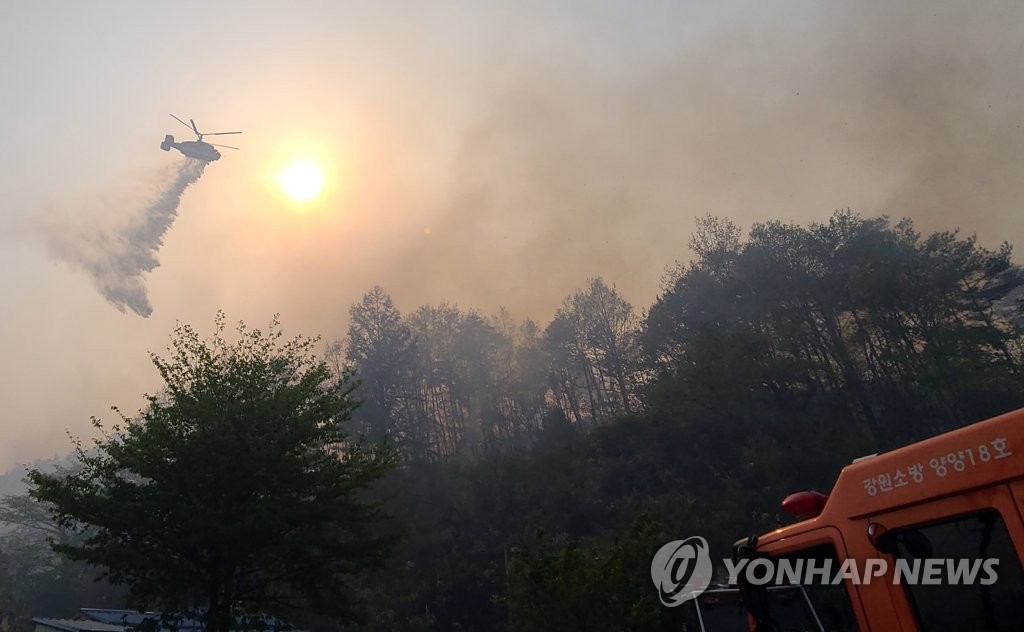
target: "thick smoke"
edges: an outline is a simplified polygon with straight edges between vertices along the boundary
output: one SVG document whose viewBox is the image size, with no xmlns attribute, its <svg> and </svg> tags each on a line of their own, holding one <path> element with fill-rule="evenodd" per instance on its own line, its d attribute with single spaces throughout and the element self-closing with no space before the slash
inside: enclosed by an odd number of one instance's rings
<svg viewBox="0 0 1024 632">
<path fill-rule="evenodd" d="M 110 303 L 124 313 L 128 308 L 140 316 L 147 317 L 153 312 L 146 290 L 144 274 L 151 271 L 159 265 L 157 254 L 163 243 L 163 238 L 173 222 L 182 196 L 188 187 L 200 178 L 206 165 L 204 161 L 188 159 L 177 170 L 155 200 L 139 212 L 131 216 L 120 229 L 106 230 L 95 228 L 82 230 L 73 235 L 63 234 L 53 230 L 48 231 L 49 245 L 58 257 L 81 268 L 89 274 L 99 291 Z"/>
<path fill-rule="evenodd" d="M 501 303 L 527 314 L 543 314 L 591 275 L 601 274 L 640 305 L 654 300 L 664 267 L 689 258 L 686 242 L 696 217 L 707 213 L 730 217 L 746 229 L 759 220 L 821 221 L 836 209 L 911 218 L 923 232 L 961 227 L 992 248 L 1005 238 L 1024 248 L 1024 225 L 1019 221 L 1024 169 L 1024 3 L 934 1 L 899 3 L 763 2 L 764 10 L 739 11 L 699 37 L 622 49 L 623 61 L 586 55 L 577 41 L 534 55 L 509 56 L 490 102 L 479 113 L 453 162 L 450 196 L 410 239 L 389 276 L 379 281 L 395 294 L 423 303 L 438 297 L 492 309 Z M 594 41 L 614 41 L 617 24 L 587 26 Z M 687 10 L 677 15 L 683 30 Z"/>
</svg>

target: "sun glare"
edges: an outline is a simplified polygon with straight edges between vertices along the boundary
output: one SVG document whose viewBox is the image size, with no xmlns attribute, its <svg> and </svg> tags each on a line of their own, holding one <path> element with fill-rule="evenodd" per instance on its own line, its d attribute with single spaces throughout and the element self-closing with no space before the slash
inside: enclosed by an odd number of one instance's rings
<svg viewBox="0 0 1024 632">
<path fill-rule="evenodd" d="M 324 186 L 324 173 L 321 167 L 314 163 L 306 161 L 296 161 L 284 167 L 278 174 L 278 182 L 285 195 L 295 203 L 309 203 L 319 196 Z"/>
</svg>

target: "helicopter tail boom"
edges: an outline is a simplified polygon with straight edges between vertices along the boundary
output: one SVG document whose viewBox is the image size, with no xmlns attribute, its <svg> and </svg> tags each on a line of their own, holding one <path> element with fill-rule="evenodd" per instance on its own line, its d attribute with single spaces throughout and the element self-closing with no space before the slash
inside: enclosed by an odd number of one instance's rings
<svg viewBox="0 0 1024 632">
<path fill-rule="evenodd" d="M 160 148 L 165 151 L 169 151 L 175 141 L 173 135 L 166 135 L 164 141 L 161 143 Z"/>
</svg>

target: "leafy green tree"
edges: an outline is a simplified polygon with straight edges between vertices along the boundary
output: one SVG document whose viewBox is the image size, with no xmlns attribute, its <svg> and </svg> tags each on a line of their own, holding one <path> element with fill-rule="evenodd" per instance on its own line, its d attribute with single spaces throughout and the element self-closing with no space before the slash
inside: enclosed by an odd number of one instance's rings
<svg viewBox="0 0 1024 632">
<path fill-rule="evenodd" d="M 236 342 L 224 338 L 224 316 L 220 314 L 214 337 L 203 341 L 192 328 L 181 324 L 175 331 L 168 358 L 151 356 L 166 385 L 134 419 L 125 416 L 89 449 L 76 446 L 80 469 L 62 475 L 30 471 L 30 495 L 48 506 L 59 525 L 82 535 L 80 542 L 55 543 L 57 552 L 100 568 L 107 579 L 126 586 L 129 606 L 173 613 L 198 613 L 208 632 L 226 632 L 236 619 L 252 621 L 267 613 L 288 620 L 309 612 L 343 622 L 358 618 L 350 584 L 357 572 L 385 561 L 395 538 L 373 534 L 372 525 L 382 517 L 380 504 L 363 499 L 364 489 L 394 466 L 397 457 L 388 446 L 364 446 L 349 441 L 342 427 L 354 407 L 346 375 L 336 375 L 312 353 L 315 340 L 300 337 L 284 342 L 276 317 L 267 333 L 240 325 Z"/>
<path fill-rule="evenodd" d="M 602 423 L 619 414 L 630 413 L 633 406 L 633 392 L 636 381 L 637 357 L 635 341 L 637 326 L 633 308 L 613 287 L 609 287 L 601 278 L 592 278 L 585 289 L 579 290 L 566 299 L 545 332 L 546 342 L 551 351 L 553 384 L 555 400 L 574 422 Z"/>
<path fill-rule="evenodd" d="M 464 373 L 463 364 L 456 350 L 458 336 L 465 314 L 455 305 L 444 303 L 436 306 L 423 305 L 410 315 L 407 321 L 417 343 L 413 370 L 419 393 L 418 397 L 417 426 L 427 438 L 427 453 L 430 459 L 445 459 L 455 457 L 464 444 L 467 425 L 471 422 L 466 404 L 460 397 L 459 382 Z"/>
<path fill-rule="evenodd" d="M 536 434 L 543 426 L 543 416 L 548 406 L 547 400 L 548 358 L 541 346 L 539 328 L 531 319 L 516 323 L 505 308 L 501 308 L 490 320 L 497 337 L 496 351 L 494 355 L 495 379 L 500 420 L 503 425 L 498 429 L 503 449 L 511 451 L 527 448 L 535 439 Z"/>
<path fill-rule="evenodd" d="M 362 403 L 353 416 L 361 432 L 373 441 L 388 437 L 409 457 L 423 450 L 416 429 L 410 425 L 411 404 L 416 392 L 410 373 L 414 352 L 412 334 L 389 295 L 380 286 L 375 286 L 350 308 L 350 321 L 345 342 L 345 360 L 354 367 L 360 384 L 355 393 Z"/>
<path fill-rule="evenodd" d="M 703 220 L 691 246 L 697 257 L 687 266 L 678 268 L 646 319 L 643 340 L 649 363 L 667 383 L 656 388 L 697 404 L 762 403 L 782 410 L 805 411 L 811 405 L 868 430 L 879 449 L 888 448 L 1010 409 L 1019 403 L 1021 362 L 1020 307 L 1016 299 L 1024 289 L 1024 274 L 1011 261 L 1008 245 L 992 252 L 979 246 L 974 238 L 946 232 L 923 239 L 906 219 L 892 226 L 887 218 L 865 218 L 843 210 L 825 222 L 802 226 L 773 221 L 753 226 L 746 241 L 739 241 L 736 227 L 726 220 Z"/>
</svg>

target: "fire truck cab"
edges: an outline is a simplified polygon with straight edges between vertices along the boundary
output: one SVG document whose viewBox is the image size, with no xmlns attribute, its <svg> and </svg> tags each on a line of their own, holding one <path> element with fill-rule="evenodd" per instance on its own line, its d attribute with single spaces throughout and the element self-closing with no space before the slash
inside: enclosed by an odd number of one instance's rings
<svg viewBox="0 0 1024 632">
<path fill-rule="evenodd" d="M 774 563 L 784 560 L 830 560 L 832 575 L 829 581 L 801 582 L 809 603 L 810 616 L 793 618 L 794 609 L 776 601 L 787 594 L 739 578 L 739 588 L 749 619 L 749 629 L 757 632 L 798 631 L 847 632 L 976 632 L 1024 630 L 1024 519 L 1024 413 L 1024 408 L 883 454 L 860 458 L 843 469 L 829 497 L 812 491 L 787 496 L 782 507 L 800 519 L 797 523 L 735 543 L 734 560 L 765 558 Z M 862 571 L 869 560 L 884 561 L 884 575 L 856 580 L 836 573 L 848 559 Z M 998 577 L 993 581 L 947 573 L 941 563 L 976 568 L 987 561 Z M 909 570 L 925 560 L 939 560 L 939 572 L 910 575 Z"/>
</svg>

